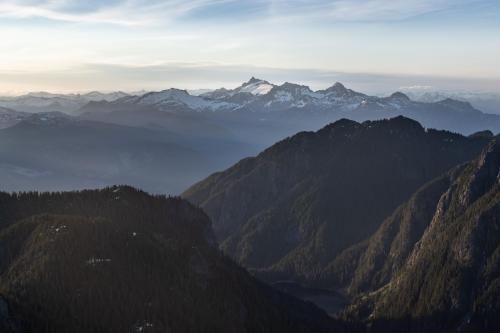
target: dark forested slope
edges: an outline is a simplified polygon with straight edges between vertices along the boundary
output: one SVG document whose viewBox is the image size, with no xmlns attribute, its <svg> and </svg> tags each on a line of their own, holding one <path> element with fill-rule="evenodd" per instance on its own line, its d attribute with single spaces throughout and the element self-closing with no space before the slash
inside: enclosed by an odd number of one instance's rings
<svg viewBox="0 0 500 333">
<path fill-rule="evenodd" d="M 13 194 L 0 193 L 0 329 L 9 332 L 286 332 L 336 331 L 333 321 L 316 307 L 272 290 L 258 282 L 242 269 L 220 254 L 214 241 L 208 216 L 181 199 L 152 196 L 128 187 L 114 187 L 103 190 L 62 193 L 35 193 Z"/>
<path fill-rule="evenodd" d="M 244 266 L 256 270 L 260 276 L 272 281 L 284 279 L 313 283 L 324 276 L 323 270 L 331 266 L 335 259 L 343 250 L 371 236 L 396 207 L 409 198 L 420 186 L 456 165 L 475 157 L 490 139 L 482 137 L 469 138 L 445 131 L 427 130 L 415 121 L 402 117 L 392 119 L 359 123 L 348 120 L 340 120 L 316 132 L 303 132 L 276 144 L 256 157 L 243 160 L 227 170 L 213 175 L 187 190 L 183 196 L 204 209 L 213 220 L 214 229 L 224 251 Z"/>
</svg>

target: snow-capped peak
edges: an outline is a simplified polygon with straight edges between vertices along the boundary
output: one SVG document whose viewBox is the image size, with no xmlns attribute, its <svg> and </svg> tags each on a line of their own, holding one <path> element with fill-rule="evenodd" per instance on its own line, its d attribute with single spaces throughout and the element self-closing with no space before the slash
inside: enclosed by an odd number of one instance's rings
<svg viewBox="0 0 500 333">
<path fill-rule="evenodd" d="M 290 94 L 295 98 L 301 98 L 306 96 L 317 99 L 323 98 L 325 96 L 320 92 L 315 92 L 311 90 L 308 86 L 286 82 L 280 86 L 276 86 L 271 92 L 271 94 L 279 94 L 283 92 Z"/>
<path fill-rule="evenodd" d="M 245 93 L 249 93 L 253 95 L 264 95 L 268 93 L 275 86 L 267 81 L 258 79 L 254 77 L 253 76 L 250 80 L 238 88 L 234 90 L 235 93 L 239 93 L 241 92 Z"/>
<path fill-rule="evenodd" d="M 190 95 L 186 90 L 172 88 L 158 92 L 151 92 L 136 98 L 132 102 L 143 105 L 153 105 L 165 108 L 180 106 L 184 106 L 196 110 L 200 110 L 207 109 L 211 110 L 224 109 L 235 107 L 235 105 L 228 103 L 210 100 L 203 97 Z"/>
<path fill-rule="evenodd" d="M 268 94 L 275 86 L 267 81 L 259 79 L 252 77 L 249 81 L 245 82 L 237 88 L 233 89 L 220 88 L 213 91 L 202 94 L 203 97 L 215 100 L 223 100 L 230 101 L 236 97 L 240 100 L 245 100 L 245 102 L 249 102 L 255 97 L 262 96 Z M 247 95 L 249 96 L 236 96 L 239 94 Z"/>
<path fill-rule="evenodd" d="M 252 76 L 249 81 L 246 82 L 242 84 L 242 86 L 246 86 L 249 85 L 263 82 L 268 83 L 268 82 L 254 77 Z"/>
</svg>

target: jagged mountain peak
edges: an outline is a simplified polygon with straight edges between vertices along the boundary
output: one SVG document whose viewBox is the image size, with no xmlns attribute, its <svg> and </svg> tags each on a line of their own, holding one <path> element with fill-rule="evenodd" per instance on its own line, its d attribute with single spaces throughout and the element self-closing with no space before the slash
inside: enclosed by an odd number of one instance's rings
<svg viewBox="0 0 500 333">
<path fill-rule="evenodd" d="M 344 93 L 348 91 L 348 90 L 343 84 L 339 82 L 335 82 L 334 84 L 325 90 L 325 91 L 330 92 Z"/>
<path fill-rule="evenodd" d="M 307 95 L 311 96 L 316 95 L 308 86 L 294 83 L 286 82 L 278 86 L 275 86 L 270 90 L 269 95 L 280 95 L 283 93 L 291 94 L 290 98 L 294 97 L 295 98 L 299 98 L 303 97 Z M 323 97 L 318 93 L 316 97 Z"/>
<path fill-rule="evenodd" d="M 246 82 L 242 84 L 243 87 L 246 86 L 253 84 L 262 83 L 269 84 L 269 82 L 265 80 L 259 79 L 253 76 L 252 76 L 249 81 Z"/>
<path fill-rule="evenodd" d="M 458 198 L 460 206 L 467 207 L 473 202 L 490 190 L 493 185 L 499 181 L 500 169 L 500 144 L 497 139 L 493 139 L 483 150 L 479 157 L 470 165 L 468 172 L 466 172 L 459 184 L 463 186 L 459 190 L 459 194 Z"/>
<path fill-rule="evenodd" d="M 271 91 L 275 86 L 267 81 L 259 79 L 253 77 L 247 82 L 243 83 L 243 85 L 231 91 L 229 91 L 229 95 L 232 95 L 240 93 L 249 93 L 254 96 L 265 95 Z"/>
<path fill-rule="evenodd" d="M 278 113 L 287 110 L 294 112 L 309 112 L 312 118 L 325 116 L 327 111 L 330 121 L 344 117 L 362 121 L 369 119 L 380 119 L 403 115 L 416 119 L 427 127 L 440 128 L 467 134 L 486 129 L 492 130 L 496 133 L 500 127 L 500 116 L 496 115 L 483 114 L 469 103 L 451 99 L 428 103 L 411 100 L 408 95 L 399 91 L 384 97 L 367 95 L 348 88 L 338 81 L 324 90 L 313 90 L 308 86 L 291 82 L 275 85 L 265 80 L 253 76 L 248 81 L 233 89 L 222 88 L 196 95 L 191 95 L 187 91 L 174 88 L 157 92 L 148 93 L 141 96 L 127 96 L 116 100 L 114 108 L 120 104 L 142 104 L 164 111 L 218 111 L 240 113 L 254 112 L 256 119 L 264 119 L 262 113 L 274 112 Z M 50 110 L 62 110 L 64 106 L 49 104 L 46 100 L 46 107 Z M 0 102 L 0 106 L 11 107 L 8 101 Z"/>
<path fill-rule="evenodd" d="M 332 87 L 334 88 L 341 89 L 346 89 L 346 88 L 342 83 L 337 81 L 337 83 L 336 81 Z"/>
<path fill-rule="evenodd" d="M 141 96 L 139 96 L 133 101 L 140 103 L 149 103 L 153 102 L 153 103 L 170 98 L 189 96 L 192 96 L 185 90 L 174 88 L 170 88 L 164 90 L 152 92 L 147 93 Z M 123 97 L 126 98 L 128 97 Z"/>
<path fill-rule="evenodd" d="M 160 91 L 160 93 L 177 94 L 186 95 L 190 95 L 188 91 L 184 89 L 173 88 L 170 88 Z"/>
<path fill-rule="evenodd" d="M 229 103 L 214 101 L 215 100 L 208 99 L 204 96 L 191 96 L 188 91 L 174 88 L 169 89 L 158 92 L 151 92 L 139 97 L 133 98 L 131 101 L 136 104 L 149 105 L 153 105 L 158 107 L 161 109 L 167 109 L 176 108 L 196 110 L 216 110 L 218 109 L 235 107 L 237 105 Z"/>
<path fill-rule="evenodd" d="M 281 85 L 277 87 L 283 89 L 295 89 L 297 88 L 311 90 L 309 86 L 293 83 L 289 82 L 285 82 Z"/>
</svg>

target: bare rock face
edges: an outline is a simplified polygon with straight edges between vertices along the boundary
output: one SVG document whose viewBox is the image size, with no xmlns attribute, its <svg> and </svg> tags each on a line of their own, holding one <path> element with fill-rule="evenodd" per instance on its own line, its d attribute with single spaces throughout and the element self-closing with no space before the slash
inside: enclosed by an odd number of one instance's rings
<svg viewBox="0 0 500 333">
<path fill-rule="evenodd" d="M 480 332 L 496 332 L 500 327 L 498 316 L 500 309 L 500 215 L 500 183 L 497 178 L 500 165 L 500 143 L 494 139 L 472 162 L 455 169 L 422 188 L 389 219 L 369 241 L 368 250 L 364 252 L 355 273 L 351 291 L 359 296 L 346 312 L 346 317 L 367 320 L 373 332 L 384 331 L 434 332 L 453 331 Z M 410 221 L 415 227 L 424 226 L 414 239 L 407 238 L 407 251 L 394 252 L 396 240 L 404 235 L 407 224 L 418 211 L 423 219 Z M 366 278 L 380 275 L 385 278 L 374 281 Z M 435 205 L 422 205 L 428 199 Z M 427 193 L 424 197 L 418 194 Z"/>
<path fill-rule="evenodd" d="M 465 183 L 460 194 L 460 204 L 464 206 L 468 206 L 480 196 L 496 182 L 497 182 L 500 169 L 500 146 L 496 140 L 493 140 L 481 154 L 479 158 L 475 162 L 474 166 L 472 166 L 471 175 L 467 180 L 466 185 Z"/>
</svg>

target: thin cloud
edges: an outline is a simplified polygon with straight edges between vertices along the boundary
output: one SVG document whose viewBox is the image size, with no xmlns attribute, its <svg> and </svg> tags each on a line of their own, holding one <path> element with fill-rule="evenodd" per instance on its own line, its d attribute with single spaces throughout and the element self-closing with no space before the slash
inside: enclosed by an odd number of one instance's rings
<svg viewBox="0 0 500 333">
<path fill-rule="evenodd" d="M 110 2 L 106 5 L 103 5 L 104 1 L 91 3 L 90 1 L 86 6 L 78 6 L 79 1 L 67 0 L 58 0 L 54 1 L 7 1 L 0 4 L 0 17 L 7 17 L 20 19 L 41 18 L 56 21 L 63 21 L 77 23 L 102 23 L 122 25 L 147 25 L 155 23 L 165 23 L 186 14 L 193 10 L 201 8 L 206 6 L 235 1 L 233 0 L 180 0 L 158 1 L 124 0 Z"/>
<path fill-rule="evenodd" d="M 10 4 L 0 4 L 0 17 L 6 17 L 19 19 L 42 18 L 55 21 L 61 21 L 79 23 L 107 23 L 121 25 L 132 25 L 139 24 L 139 22 L 134 20 L 126 19 L 124 15 L 121 15 L 115 11 L 101 11 L 83 14 L 81 13 L 68 13 L 51 9 L 43 6 Z"/>
<path fill-rule="evenodd" d="M 109 91 L 114 90 L 130 91 L 147 90 L 160 90 L 173 87 L 185 89 L 214 88 L 224 87 L 229 88 L 236 87 L 253 76 L 278 84 L 288 81 L 308 85 L 315 89 L 322 89 L 330 86 L 337 81 L 341 82 L 350 88 L 367 93 L 385 95 L 401 89 L 409 83 L 413 86 L 432 86 L 436 89 L 444 90 L 471 90 L 498 91 L 499 80 L 429 76 L 401 75 L 390 75 L 367 73 L 355 73 L 321 70 L 306 68 L 301 69 L 293 68 L 278 68 L 246 65 L 242 64 L 226 65 L 215 63 L 198 62 L 200 63 L 169 63 L 140 66 L 107 64 L 101 63 L 88 64 L 59 70 L 14 72 L 0 70 L 0 95 L 6 92 L 15 90 L 23 92 L 45 90 L 56 92 L 79 92 L 97 90 Z"/>
<path fill-rule="evenodd" d="M 472 2 L 478 2 L 478 0 L 361 0 L 336 0 L 332 1 L 322 0 L 254 0 L 250 1 L 244 0 L 170 0 L 164 1 L 124 0 L 90 1 L 85 2 L 69 0 L 22 1 L 8 0 L 0 3 L 0 16 L 22 19 L 31 18 L 44 18 L 50 20 L 84 23 L 105 23 L 123 25 L 137 25 L 162 24 L 181 19 L 189 19 L 190 14 L 196 13 L 196 19 L 216 20 L 222 16 L 227 20 L 238 20 L 242 17 L 249 16 L 254 19 L 307 18 L 315 18 L 332 19 L 338 21 L 375 21 L 400 20 L 428 13 L 447 9 L 462 4 Z M 217 10 L 209 10 L 211 6 Z M 226 15 L 232 11 L 234 15 Z"/>
</svg>

